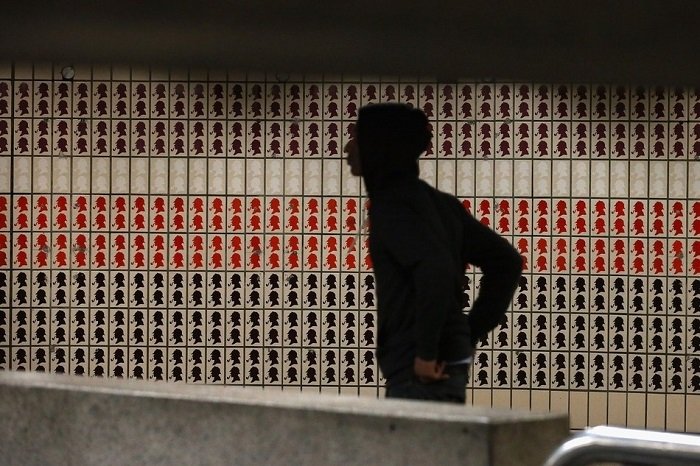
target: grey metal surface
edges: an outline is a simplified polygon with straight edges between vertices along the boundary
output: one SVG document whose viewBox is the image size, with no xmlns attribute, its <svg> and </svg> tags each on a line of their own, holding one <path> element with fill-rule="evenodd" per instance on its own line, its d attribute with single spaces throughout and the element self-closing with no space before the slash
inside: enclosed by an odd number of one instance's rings
<svg viewBox="0 0 700 466">
<path fill-rule="evenodd" d="M 604 426 L 599 426 L 587 430 L 575 436 L 561 445 L 548 459 L 544 466 L 583 466 L 601 462 L 619 462 L 625 464 L 648 465 L 688 465 L 696 466 L 700 464 L 700 436 Z"/>
<path fill-rule="evenodd" d="M 681 0 L 621 2 L 591 0 L 584 2 L 562 2 L 558 0 L 481 2 L 458 0 L 431 3 L 417 0 L 333 2 L 267 0 L 263 2 L 240 1 L 127 0 L 113 1 L 76 0 L 69 2 L 25 1 L 4 3 L 0 20 L 0 58 L 26 61 L 49 60 L 58 63 L 79 62 L 216 67 L 248 71 L 303 73 L 352 73 L 412 76 L 433 76 L 445 81 L 474 78 L 489 78 L 547 82 L 596 82 L 654 84 L 700 84 L 700 61 L 695 60 L 700 38 L 697 32 L 700 4 Z"/>
<path fill-rule="evenodd" d="M 0 459 L 7 465 L 122 464 L 252 464 L 279 465 L 312 464 L 340 464 L 355 465 L 382 464 L 539 465 L 568 435 L 568 421 L 565 415 L 474 408 L 443 404 L 251 389 L 241 387 L 188 385 L 131 380 L 93 378 L 64 375 L 0 371 Z"/>
</svg>

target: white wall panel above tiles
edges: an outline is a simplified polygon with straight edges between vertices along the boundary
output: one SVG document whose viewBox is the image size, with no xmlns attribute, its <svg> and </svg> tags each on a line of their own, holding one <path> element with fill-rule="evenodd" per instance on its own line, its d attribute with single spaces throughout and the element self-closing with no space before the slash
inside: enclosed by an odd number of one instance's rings
<svg viewBox="0 0 700 466">
<path fill-rule="evenodd" d="M 455 169 L 456 167 L 454 162 L 449 161 L 437 160 L 437 188 L 442 191 L 453 193 L 455 192 Z"/>
<path fill-rule="evenodd" d="M 519 160 L 514 160 L 514 195 L 517 197 L 528 197 L 533 195 L 533 184 L 532 180 L 533 174 L 533 167 L 531 161 Z"/>
<path fill-rule="evenodd" d="M 130 159 L 125 157 L 115 157 L 110 159 L 111 163 L 110 178 L 111 176 L 111 190 L 115 193 L 125 193 L 129 192 L 130 186 Z"/>
<path fill-rule="evenodd" d="M 207 160 L 200 158 L 189 158 L 189 170 L 188 174 L 189 180 L 189 187 L 188 194 L 207 194 L 207 176 L 208 172 L 207 167 Z"/>
<path fill-rule="evenodd" d="M 175 194 L 186 194 L 188 187 L 188 159 L 180 157 L 178 158 L 171 158 L 169 161 L 169 192 Z"/>
<path fill-rule="evenodd" d="M 227 193 L 230 195 L 245 195 L 245 159 L 227 159 Z"/>
<path fill-rule="evenodd" d="M 694 163 L 689 163 L 688 168 L 688 176 L 687 180 L 688 186 L 688 199 L 696 199 L 700 198 L 700 182 L 697 181 L 700 180 L 700 163 L 696 162 Z"/>
<path fill-rule="evenodd" d="M 609 197 L 610 184 L 609 161 L 602 161 L 596 160 L 591 162 L 591 197 Z"/>
<path fill-rule="evenodd" d="M 150 166 L 149 176 L 150 188 L 150 194 L 168 194 L 168 181 L 169 175 L 168 160 L 163 158 L 152 158 L 149 160 Z"/>
<path fill-rule="evenodd" d="M 693 197 L 688 193 L 689 181 L 692 186 L 691 178 L 687 172 L 689 163 L 682 161 L 670 161 L 668 169 L 668 194 L 669 198 L 678 198 Z M 695 165 L 691 163 L 690 165 Z"/>
<path fill-rule="evenodd" d="M 551 161 L 536 160 L 532 162 L 533 183 L 533 194 L 537 197 L 550 197 L 552 192 L 552 165 Z"/>
<path fill-rule="evenodd" d="M 52 192 L 56 192 L 65 193 L 70 191 L 71 181 L 71 159 L 59 157 L 54 159 L 53 164 L 53 174 Z"/>
<path fill-rule="evenodd" d="M 571 168 L 572 178 L 571 182 L 572 184 L 571 197 L 588 197 L 592 194 L 590 193 L 591 173 L 591 168 L 590 163 L 586 161 L 577 160 L 572 162 L 572 170 Z"/>
<path fill-rule="evenodd" d="M 473 196 L 475 187 L 475 166 L 473 160 L 456 160 L 457 168 L 457 172 L 456 179 L 457 187 L 456 196 Z"/>
<path fill-rule="evenodd" d="M 0 157 L 0 191 L 4 192 L 8 192 L 11 190 L 12 170 L 12 159 L 9 157 Z"/>
<path fill-rule="evenodd" d="M 571 166 L 570 162 L 563 160 L 554 160 L 552 163 L 552 195 L 555 197 L 569 197 L 571 190 Z"/>
<path fill-rule="evenodd" d="M 130 167 L 131 171 L 130 180 L 131 185 L 130 192 L 137 193 L 147 193 L 149 182 L 148 184 L 149 170 L 149 160 L 146 158 L 135 158 L 130 161 Z"/>
<path fill-rule="evenodd" d="M 513 160 L 496 160 L 495 163 L 494 173 L 495 185 L 495 196 L 513 197 L 514 181 Z"/>
<path fill-rule="evenodd" d="M 284 195 L 284 184 L 283 186 L 284 178 L 284 161 L 281 159 L 267 159 L 266 164 L 265 173 L 266 177 L 265 184 L 265 191 L 267 195 Z"/>
<path fill-rule="evenodd" d="M 649 168 L 649 198 L 664 198 L 668 197 L 669 186 L 668 182 L 669 170 L 669 162 L 665 161 L 650 161 Z"/>
<path fill-rule="evenodd" d="M 322 160 L 308 160 L 304 160 L 303 172 L 304 194 L 309 195 L 321 195 L 322 193 L 323 174 L 322 169 Z"/>
<path fill-rule="evenodd" d="M 222 195 L 226 194 L 226 160 L 222 158 L 212 158 L 208 160 L 208 173 L 207 175 L 208 185 L 207 189 L 210 194 L 215 194 Z M 275 173 L 278 171 L 273 169 L 271 173 Z"/>
<path fill-rule="evenodd" d="M 628 196 L 629 190 L 629 163 L 626 161 L 619 161 L 611 161 L 610 170 L 610 196 L 616 198 L 624 198 Z"/>
<path fill-rule="evenodd" d="M 437 187 L 437 182 L 436 161 L 427 159 L 419 159 L 419 174 L 420 178 L 433 187 Z"/>
<path fill-rule="evenodd" d="M 265 161 L 261 159 L 246 159 L 246 170 L 245 174 L 246 178 L 246 194 L 251 195 L 263 195 L 265 187 L 264 180 L 264 167 Z"/>
<path fill-rule="evenodd" d="M 33 191 L 36 192 L 46 193 L 51 191 L 52 179 L 52 157 L 33 157 L 32 164 L 33 169 L 32 178 Z"/>
<path fill-rule="evenodd" d="M 91 178 L 92 182 L 92 193 L 100 193 L 107 194 L 111 192 L 111 182 L 110 177 L 111 167 L 110 158 L 94 157 L 91 161 L 92 174 Z"/>
<path fill-rule="evenodd" d="M 494 196 L 494 160 L 482 160 L 476 159 L 476 192 L 481 195 L 486 196 Z"/>
</svg>

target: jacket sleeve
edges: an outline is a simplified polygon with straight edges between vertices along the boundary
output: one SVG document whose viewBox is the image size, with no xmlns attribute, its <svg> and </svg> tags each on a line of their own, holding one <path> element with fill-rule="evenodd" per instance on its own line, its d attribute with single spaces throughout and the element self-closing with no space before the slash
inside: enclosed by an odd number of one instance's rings
<svg viewBox="0 0 700 466">
<path fill-rule="evenodd" d="M 519 279 L 522 273 L 523 260 L 519 252 L 504 238 L 497 233 L 481 223 L 466 211 L 461 206 L 464 231 L 462 253 L 463 262 L 473 264 L 481 269 L 482 275 L 479 294 L 474 301 L 468 316 L 469 321 L 472 331 L 472 339 L 474 343 L 496 327 L 505 314 L 517 288 Z"/>
<path fill-rule="evenodd" d="M 449 311 L 460 305 L 456 302 L 454 272 L 456 259 L 450 255 L 446 246 L 430 223 L 414 211 L 404 206 L 374 205 L 375 212 L 372 219 L 372 233 L 390 258 L 409 276 L 414 295 L 414 300 L 417 356 L 426 360 L 435 360 L 438 356 L 440 334 Z"/>
</svg>

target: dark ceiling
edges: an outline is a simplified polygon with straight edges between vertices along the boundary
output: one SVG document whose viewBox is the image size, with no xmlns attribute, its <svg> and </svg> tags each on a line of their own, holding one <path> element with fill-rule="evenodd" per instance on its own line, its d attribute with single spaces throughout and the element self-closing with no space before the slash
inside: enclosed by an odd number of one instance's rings
<svg viewBox="0 0 700 466">
<path fill-rule="evenodd" d="M 503 1 L 484 2 L 454 1 L 435 2 L 407 0 L 393 1 L 244 1 L 97 1 L 50 2 L 30 0 L 6 2 L 0 20 L 0 58 L 18 61 L 52 61 L 56 63 L 112 63 L 186 66 L 241 70 L 393 76 L 430 76 L 446 82 L 465 79 L 632 84 L 700 85 L 699 44 L 700 5 L 690 1 Z"/>
</svg>

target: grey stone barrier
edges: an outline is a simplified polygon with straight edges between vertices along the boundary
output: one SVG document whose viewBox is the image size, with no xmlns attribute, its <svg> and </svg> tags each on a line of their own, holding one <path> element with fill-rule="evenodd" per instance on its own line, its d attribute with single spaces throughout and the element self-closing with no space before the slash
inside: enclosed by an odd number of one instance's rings
<svg viewBox="0 0 700 466">
<path fill-rule="evenodd" d="M 331 465 L 539 465 L 570 435 L 566 415 L 480 408 L 439 403 L 391 400 L 352 396 L 252 389 L 245 387 L 197 385 L 26 372 L 0 371 L 0 464 L 7 465 Z"/>
</svg>

